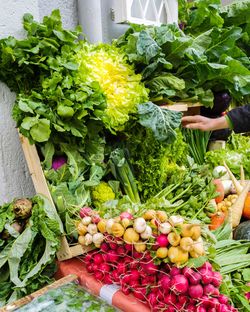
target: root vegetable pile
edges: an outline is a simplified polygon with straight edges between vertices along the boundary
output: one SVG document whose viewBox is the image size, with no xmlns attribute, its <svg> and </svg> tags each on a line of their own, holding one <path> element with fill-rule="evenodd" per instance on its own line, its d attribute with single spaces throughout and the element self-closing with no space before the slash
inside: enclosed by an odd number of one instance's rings
<svg viewBox="0 0 250 312">
<path fill-rule="evenodd" d="M 171 264 L 167 264 L 155 265 L 151 256 L 148 251 L 141 253 L 137 252 L 132 244 L 126 244 L 109 236 L 110 240 L 101 244 L 101 250 L 91 252 L 85 256 L 84 261 L 88 272 L 94 275 L 96 279 L 106 284 L 115 284 L 120 285 L 123 293 L 127 295 L 131 293 L 139 300 L 149 305 L 152 312 L 162 311 L 171 312 L 207 312 L 220 312 L 239 311 L 231 306 L 228 298 L 218 291 L 222 281 L 222 277 L 219 272 L 213 271 L 212 266 L 209 262 L 205 262 L 201 267 L 195 269 L 187 267 L 179 268 Z"/>
<path fill-rule="evenodd" d="M 155 210 L 149 210 L 144 213 L 142 217 L 134 217 L 130 212 L 122 212 L 119 217 L 108 219 L 101 219 L 99 215 L 88 207 L 83 207 L 80 212 L 81 219 L 77 225 L 77 230 L 79 235 L 78 242 L 84 246 L 91 246 L 100 248 L 102 242 L 106 240 L 108 234 L 128 244 L 132 244 L 134 249 L 138 252 L 144 252 L 148 249 L 159 261 L 170 262 L 180 266 L 186 263 L 191 258 L 197 258 L 205 254 L 205 250 L 203 240 L 201 236 L 201 227 L 197 224 L 187 224 L 181 216 L 172 216 L 168 217 L 165 211 Z"/>
</svg>

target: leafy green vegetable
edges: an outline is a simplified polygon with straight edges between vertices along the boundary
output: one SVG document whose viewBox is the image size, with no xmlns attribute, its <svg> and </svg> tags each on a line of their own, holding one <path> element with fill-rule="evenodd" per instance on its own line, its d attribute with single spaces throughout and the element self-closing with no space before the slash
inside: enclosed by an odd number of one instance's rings
<svg viewBox="0 0 250 312">
<path fill-rule="evenodd" d="M 166 185 L 169 178 L 174 174 L 178 174 L 181 165 L 183 164 L 187 154 L 187 147 L 179 130 L 176 131 L 176 139 L 172 144 L 167 144 L 156 139 L 152 130 L 132 123 L 126 130 L 127 139 L 124 143 L 129 153 L 129 160 L 134 169 L 134 174 L 138 184 L 141 199 L 144 201 L 160 192 Z"/>
<path fill-rule="evenodd" d="M 133 67 L 127 63 L 125 54 L 123 53 L 113 45 L 107 45 L 103 44 L 95 45 L 84 43 L 77 53 L 76 59 L 79 64 L 79 69 L 77 73 L 78 77 L 80 83 L 87 83 L 98 82 L 107 100 L 107 107 L 102 117 L 103 120 L 106 127 L 112 131 L 122 130 L 124 128 L 124 124 L 129 120 L 129 114 L 137 112 L 137 105 L 148 100 L 147 90 L 141 82 L 141 75 L 135 75 Z"/>
<path fill-rule="evenodd" d="M 55 209 L 48 199 L 41 195 L 38 195 L 31 199 L 33 203 L 32 209 L 32 213 L 22 233 L 16 238 L 12 237 L 5 241 L 4 245 L 0 247 L 0 289 L 4 288 L 4 291 L 1 291 L 1 298 L 0 305 L 4 305 L 6 302 L 10 302 L 19 298 L 42 287 L 45 284 L 51 281 L 51 277 L 55 270 L 54 262 L 56 253 L 60 246 L 60 237 L 63 232 L 63 227 L 60 219 Z M 12 204 L 0 206 L 0 213 L 6 210 L 7 206 L 12 207 Z"/>
<path fill-rule="evenodd" d="M 123 188 L 125 194 L 128 196 L 132 203 L 139 203 L 140 201 L 139 192 L 138 194 L 137 184 L 134 176 L 125 154 L 124 150 L 120 148 L 116 148 L 118 149 L 113 150 L 110 155 L 109 165 L 112 173 L 116 180 L 118 180 L 121 184 Z"/>
<path fill-rule="evenodd" d="M 219 165 L 223 164 L 224 159 L 227 164 L 234 174 L 238 177 L 240 176 L 240 166 L 242 165 L 244 169 L 246 178 L 250 178 L 250 165 L 249 161 L 250 145 L 250 141 L 249 137 L 238 134 L 233 133 L 226 144 L 225 149 L 221 149 L 207 152 L 205 157 L 206 163 L 210 165 L 211 169 Z"/>
<path fill-rule="evenodd" d="M 183 132 L 186 143 L 187 143 L 191 158 L 192 156 L 194 160 L 197 164 L 201 165 L 204 164 L 205 160 L 205 156 L 208 146 L 209 140 L 211 133 L 207 131 L 185 129 L 184 129 L 183 128 Z"/>
<path fill-rule="evenodd" d="M 167 143 L 171 143 L 175 140 L 176 136 L 175 130 L 180 126 L 181 120 L 181 116 L 182 116 L 180 112 L 172 111 L 167 109 L 163 109 L 159 107 L 151 102 L 138 105 L 139 123 L 143 126 L 147 128 L 151 129 L 154 134 L 155 138 L 161 142 Z"/>
<path fill-rule="evenodd" d="M 150 91 L 150 99 L 160 104 L 164 102 L 172 103 L 177 101 L 200 102 L 208 107 L 213 107 L 213 91 L 228 90 L 235 101 L 240 104 L 250 93 L 249 83 L 250 71 L 250 62 L 248 56 L 249 48 L 249 22 L 245 23 L 247 12 L 243 14 L 242 25 L 229 23 L 231 11 L 226 11 L 224 15 L 220 12 L 220 0 L 201 0 L 188 3 L 181 1 L 181 17 L 184 18 L 185 33 L 175 25 L 148 26 L 140 25 L 134 25 L 116 41 L 116 45 L 122 48 L 128 56 L 129 61 L 135 66 L 136 72 L 142 74 L 143 80 Z M 232 11 L 238 14 L 239 19 L 243 7 L 248 8 L 248 4 L 236 6 Z M 228 27 L 223 27 L 224 17 Z"/>
<path fill-rule="evenodd" d="M 212 181 L 213 177 L 207 166 L 200 166 L 194 163 L 193 160 L 188 157 L 188 164 L 186 169 L 182 169 L 178 174 L 173 174 L 169 180 L 167 186 L 158 193 L 152 200 L 154 202 L 155 199 L 160 202 L 164 199 L 167 200 L 165 210 L 170 214 L 175 214 L 177 213 L 191 220 L 197 219 L 205 223 L 210 223 L 209 213 L 214 212 L 214 208 L 209 205 L 210 200 L 216 197 L 215 187 Z"/>
</svg>

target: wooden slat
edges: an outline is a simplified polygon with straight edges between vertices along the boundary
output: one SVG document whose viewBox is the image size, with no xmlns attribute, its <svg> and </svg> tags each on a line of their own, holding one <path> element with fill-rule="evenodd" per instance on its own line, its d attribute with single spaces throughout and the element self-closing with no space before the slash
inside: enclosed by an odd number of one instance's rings
<svg viewBox="0 0 250 312">
<path fill-rule="evenodd" d="M 41 289 L 16 301 L 1 308 L 0 307 L 0 312 L 9 312 L 21 307 L 27 304 L 33 300 L 34 299 L 42 295 L 48 291 L 48 290 L 57 288 L 63 285 L 73 281 L 77 280 L 77 275 L 73 274 L 69 275 L 68 275 Z"/>
<path fill-rule="evenodd" d="M 160 107 L 165 108 L 171 110 L 182 112 L 186 112 L 194 110 L 197 112 L 199 112 L 200 108 L 202 105 L 199 103 L 193 103 L 181 102 L 177 102 L 173 104 L 168 104 L 160 105 Z"/>
<path fill-rule="evenodd" d="M 51 202 L 55 210 L 56 209 L 45 178 L 41 165 L 39 156 L 35 145 L 30 145 L 29 140 L 20 134 L 19 135 L 22 147 L 26 160 L 28 167 L 34 186 L 36 193 L 41 194 L 47 197 Z M 78 256 L 89 251 L 90 249 L 89 247 L 83 248 L 80 244 L 70 247 L 65 236 L 61 236 L 61 247 L 57 254 L 57 258 L 61 261 L 69 259 L 73 257 Z"/>
</svg>

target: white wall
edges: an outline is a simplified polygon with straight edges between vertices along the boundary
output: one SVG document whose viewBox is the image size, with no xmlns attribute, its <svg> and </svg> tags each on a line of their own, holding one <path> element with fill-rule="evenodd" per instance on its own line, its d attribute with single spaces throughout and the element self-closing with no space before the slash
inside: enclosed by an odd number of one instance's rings
<svg viewBox="0 0 250 312">
<path fill-rule="evenodd" d="M 0 82 L 0 204 L 10 201 L 14 198 L 24 196 L 32 196 L 35 192 L 33 186 L 22 151 L 14 122 L 11 116 L 11 109 L 15 99 L 15 94 L 10 92 L 6 85 Z M 26 13 L 31 13 L 37 21 L 45 15 L 49 15 L 54 8 L 59 8 L 61 12 L 63 23 L 66 28 L 73 28 L 78 24 L 76 0 L 0 0 L 0 38 L 4 38 L 10 35 L 20 38 L 25 36 L 22 26 L 22 16 Z"/>
</svg>

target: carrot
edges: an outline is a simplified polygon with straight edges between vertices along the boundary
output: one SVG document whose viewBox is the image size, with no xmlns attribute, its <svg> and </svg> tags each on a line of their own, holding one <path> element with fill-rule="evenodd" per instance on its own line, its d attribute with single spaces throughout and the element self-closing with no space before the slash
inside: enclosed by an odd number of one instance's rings
<svg viewBox="0 0 250 312">
<path fill-rule="evenodd" d="M 239 225 L 243 210 L 247 195 L 250 188 L 250 181 L 248 181 L 244 187 L 242 191 L 239 195 L 237 199 L 234 204 L 230 207 L 229 211 L 230 217 L 229 221 L 232 225 L 233 228 Z"/>
<path fill-rule="evenodd" d="M 238 195 L 242 192 L 243 188 L 243 187 L 235 177 L 229 168 L 226 164 L 224 160 L 224 166 L 226 169 L 233 183 L 235 188 Z"/>
<path fill-rule="evenodd" d="M 242 216 L 247 219 L 250 220 L 250 191 L 247 195 L 244 205 Z"/>
<path fill-rule="evenodd" d="M 226 214 L 222 212 L 218 212 L 214 214 L 210 217 L 211 222 L 209 226 L 210 231 L 211 230 L 215 230 L 223 224 L 225 220 L 226 216 Z"/>
</svg>

